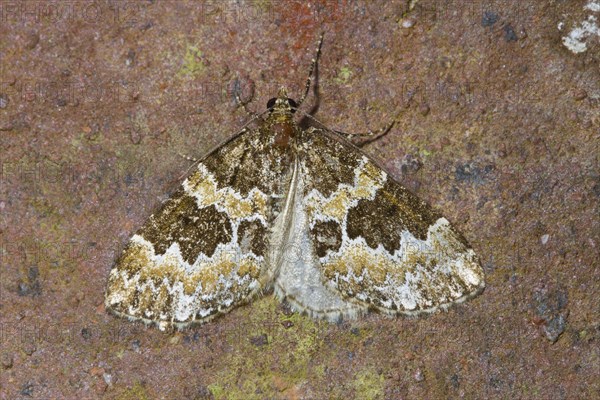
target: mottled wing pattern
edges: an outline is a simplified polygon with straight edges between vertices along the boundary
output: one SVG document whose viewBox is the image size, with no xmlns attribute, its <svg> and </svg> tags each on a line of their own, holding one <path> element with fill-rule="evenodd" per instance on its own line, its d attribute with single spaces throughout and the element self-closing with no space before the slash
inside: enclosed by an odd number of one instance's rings
<svg viewBox="0 0 600 400">
<path fill-rule="evenodd" d="M 243 302 L 263 287 L 265 278 L 268 231 L 273 211 L 272 202 L 281 196 L 282 186 L 285 182 L 281 157 L 271 154 L 272 149 L 259 130 L 243 133 L 216 150 L 200 162 L 194 171 L 175 192 L 132 238 L 110 273 L 105 302 L 108 310 L 131 319 L 157 323 L 162 328 L 173 325 L 181 327 L 193 322 L 206 320 Z"/>
<path fill-rule="evenodd" d="M 305 212 L 308 217 L 308 227 L 325 285 L 346 299 L 390 314 L 430 312 L 477 294 L 484 285 L 484 274 L 474 252 L 462 236 L 454 230 L 447 220 L 436 213 L 425 203 L 389 177 L 386 173 L 356 148 L 334 134 L 319 130 L 303 132 L 300 160 Z"/>
</svg>

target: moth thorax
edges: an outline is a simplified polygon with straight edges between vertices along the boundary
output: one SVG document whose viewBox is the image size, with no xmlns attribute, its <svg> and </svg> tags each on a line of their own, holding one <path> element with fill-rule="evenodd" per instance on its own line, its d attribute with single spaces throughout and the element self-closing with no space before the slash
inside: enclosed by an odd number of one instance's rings
<svg viewBox="0 0 600 400">
<path fill-rule="evenodd" d="M 271 126 L 271 130 L 274 135 L 274 146 L 282 148 L 288 147 L 290 143 L 296 135 L 296 131 L 297 127 L 292 118 L 290 116 L 289 120 L 278 121 L 273 123 Z"/>
</svg>

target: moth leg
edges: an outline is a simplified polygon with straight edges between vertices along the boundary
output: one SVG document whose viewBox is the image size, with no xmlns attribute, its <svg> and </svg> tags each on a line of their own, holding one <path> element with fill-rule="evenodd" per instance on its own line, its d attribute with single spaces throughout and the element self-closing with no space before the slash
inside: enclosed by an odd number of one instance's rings
<svg viewBox="0 0 600 400">
<path fill-rule="evenodd" d="M 360 147 L 361 146 L 376 140 L 384 136 L 389 132 L 396 122 L 396 118 L 384 126 L 376 130 L 369 130 L 368 132 L 358 133 L 348 133 L 336 130 L 332 130 L 337 134 L 343 136 L 354 144 Z M 361 140 L 352 140 L 355 138 L 364 138 Z"/>
<path fill-rule="evenodd" d="M 188 161 L 190 161 L 194 163 L 195 163 L 200 159 L 195 158 L 192 156 L 186 155 L 178 152 L 177 154 L 181 157 Z"/>
<path fill-rule="evenodd" d="M 186 160 L 191 162 L 191 164 L 184 173 L 180 175 L 177 179 L 177 181 L 179 181 L 188 175 L 191 169 L 195 167 L 201 159 L 193 157 L 193 156 L 186 155 L 178 152 L 177 155 L 181 157 Z"/>
<path fill-rule="evenodd" d="M 305 87 L 305 90 L 301 98 L 297 102 L 297 107 L 300 107 L 306 98 L 310 89 L 312 81 L 314 69 L 319 58 L 324 35 L 324 32 L 322 32 L 319 37 L 319 38 L 315 52 L 315 57 L 311 61 L 311 63 Z"/>
</svg>

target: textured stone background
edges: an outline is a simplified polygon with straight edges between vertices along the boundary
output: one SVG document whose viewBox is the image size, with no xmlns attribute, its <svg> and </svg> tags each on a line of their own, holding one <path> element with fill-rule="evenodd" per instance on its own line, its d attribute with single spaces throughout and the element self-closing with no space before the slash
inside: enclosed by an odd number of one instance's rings
<svg viewBox="0 0 600 400">
<path fill-rule="evenodd" d="M 600 397 L 600 225 L 598 216 L 600 197 L 600 40 L 592 34 L 583 39 L 588 49 L 576 54 L 563 44 L 563 37 L 594 15 L 598 1 L 360 1 L 281 2 L 277 1 L 160 1 L 0 1 L 0 119 L 1 359 L 0 398 L 231 399 L 587 398 Z M 268 296 L 204 326 L 168 334 L 107 315 L 102 304 L 106 278 L 119 249 L 184 176 L 190 164 L 178 154 L 199 157 L 238 130 L 247 118 L 235 105 L 231 90 L 240 90 L 258 111 L 283 83 L 295 94 L 302 88 L 316 38 L 321 30 L 327 31 L 319 70 L 321 99 L 317 117 L 330 127 L 357 132 L 378 127 L 402 109 L 401 122 L 384 138 L 363 147 L 395 177 L 442 212 L 462 230 L 481 257 L 487 276 L 487 290 L 473 301 L 423 319 L 370 317 L 333 326 L 294 314 Z"/>
</svg>

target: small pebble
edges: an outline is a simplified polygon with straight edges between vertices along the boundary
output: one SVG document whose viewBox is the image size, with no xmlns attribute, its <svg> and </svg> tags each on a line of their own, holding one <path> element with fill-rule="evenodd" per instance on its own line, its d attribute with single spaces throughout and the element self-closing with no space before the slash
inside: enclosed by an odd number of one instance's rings
<svg viewBox="0 0 600 400">
<path fill-rule="evenodd" d="M 417 369 L 414 375 L 414 378 L 416 382 L 422 382 L 424 380 L 424 376 L 421 370 L 419 369 Z"/>
<path fill-rule="evenodd" d="M 494 25 L 498 20 L 499 19 L 498 15 L 494 13 L 489 11 L 485 11 L 482 18 L 482 23 L 481 21 L 482 26 L 487 27 Z"/>
<path fill-rule="evenodd" d="M 541 236 L 540 240 L 543 245 L 545 245 L 549 240 L 550 236 L 549 234 L 545 234 Z"/>
<path fill-rule="evenodd" d="M 0 94 L 0 109 L 5 109 L 7 107 L 8 103 L 8 99 L 4 94 Z"/>
<path fill-rule="evenodd" d="M 460 385 L 460 383 L 459 376 L 456 374 L 452 374 L 454 375 L 450 376 L 450 382 L 452 386 L 456 389 L 458 389 Z"/>
<path fill-rule="evenodd" d="M 140 341 L 136 339 L 132 341 L 132 350 L 137 353 L 139 353 L 141 352 L 140 347 Z"/>
<path fill-rule="evenodd" d="M 558 317 L 553 319 L 546 324 L 543 328 L 546 337 L 550 342 L 555 343 L 561 335 L 566 329 L 566 319 L 564 315 L 559 315 Z"/>
<path fill-rule="evenodd" d="M 107 373 L 103 373 L 103 379 L 105 383 L 109 386 L 112 386 L 113 382 L 113 377 L 112 375 Z"/>
<path fill-rule="evenodd" d="M 21 389 L 20 394 L 24 396 L 31 397 L 33 396 L 34 388 L 34 384 L 30 382 L 28 382 L 23 385 L 22 385 Z"/>
<path fill-rule="evenodd" d="M 293 322 L 288 320 L 286 320 L 282 322 L 282 326 L 286 329 L 288 329 L 292 327 L 293 326 L 294 326 Z"/>
<path fill-rule="evenodd" d="M 535 320 L 540 321 L 539 325 L 543 327 L 544 334 L 550 342 L 555 343 L 565 330 L 569 311 L 567 307 L 568 303 L 568 292 L 563 287 L 549 287 L 545 285 L 533 292 L 533 305 L 535 312 Z"/>
<path fill-rule="evenodd" d="M 404 21 L 403 19 L 401 26 L 406 29 L 412 28 L 414 25 L 414 21 L 411 19 L 405 19 Z"/>
<path fill-rule="evenodd" d="M 82 328 L 80 334 L 81 332 L 81 336 L 86 340 L 88 340 L 92 337 L 92 333 L 90 329 L 86 328 Z"/>
<path fill-rule="evenodd" d="M 513 42 L 518 40 L 518 38 L 513 28 L 510 24 L 504 26 L 503 31 L 504 29 L 504 35 L 505 41 L 509 42 Z"/>
<path fill-rule="evenodd" d="M 421 115 L 426 116 L 430 112 L 430 108 L 428 104 L 424 103 L 425 104 L 421 104 L 419 108 L 419 113 L 420 111 Z"/>
</svg>

